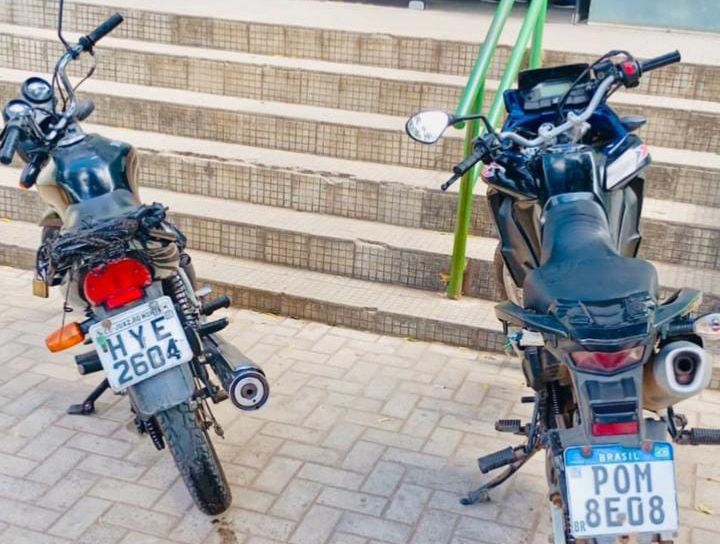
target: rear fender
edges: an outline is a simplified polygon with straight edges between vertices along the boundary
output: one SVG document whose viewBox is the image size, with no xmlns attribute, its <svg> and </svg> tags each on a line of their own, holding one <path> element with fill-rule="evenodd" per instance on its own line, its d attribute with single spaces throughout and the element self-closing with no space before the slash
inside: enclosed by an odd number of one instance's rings
<svg viewBox="0 0 720 544">
<path fill-rule="evenodd" d="M 142 419 L 146 419 L 160 412 L 167 410 L 190 400 L 195 390 L 192 373 L 187 363 L 170 369 L 128 388 L 128 392 L 131 402 L 137 413 Z"/>
</svg>

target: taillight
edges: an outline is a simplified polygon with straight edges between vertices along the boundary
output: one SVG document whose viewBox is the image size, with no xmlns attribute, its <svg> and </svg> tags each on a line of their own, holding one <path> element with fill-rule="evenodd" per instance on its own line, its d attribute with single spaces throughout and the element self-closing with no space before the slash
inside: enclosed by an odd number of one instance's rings
<svg viewBox="0 0 720 544">
<path fill-rule="evenodd" d="M 637 421 L 629 421 L 627 422 L 611 422 L 609 423 L 593 422 L 592 427 L 592 434 L 595 436 L 609 436 L 622 435 L 637 434 L 639 431 L 639 425 Z"/>
<path fill-rule="evenodd" d="M 151 273 L 145 265 L 136 259 L 125 258 L 91 270 L 84 278 L 83 291 L 86 299 L 95 306 L 104 304 L 107 309 L 115 309 L 140 299 L 143 297 L 143 289 L 152 283 Z"/>
<path fill-rule="evenodd" d="M 612 372 L 624 367 L 640 362 L 642 360 L 644 352 L 644 346 L 635 346 L 637 347 L 615 352 L 603 352 L 575 351 L 570 354 L 573 361 L 578 369 L 596 372 Z"/>
</svg>

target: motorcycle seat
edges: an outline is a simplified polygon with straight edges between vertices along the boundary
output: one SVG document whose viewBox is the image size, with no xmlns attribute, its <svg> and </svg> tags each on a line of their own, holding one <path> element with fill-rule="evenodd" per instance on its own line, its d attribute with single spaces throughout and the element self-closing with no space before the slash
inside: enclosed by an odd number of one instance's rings
<svg viewBox="0 0 720 544">
<path fill-rule="evenodd" d="M 601 206 L 592 199 L 576 199 L 559 203 L 546 210 L 544 220 L 541 265 L 527 275 L 523 285 L 525 307 L 545 314 L 558 301 L 581 301 L 585 303 L 599 303 L 627 297 L 645 292 L 655 297 L 658 287 L 657 273 L 653 265 L 644 260 L 625 257 L 619 254 L 612 239 L 606 215 Z"/>
<path fill-rule="evenodd" d="M 99 196 L 68 206 L 65 212 L 65 218 L 64 229 L 69 230 L 78 230 L 90 222 L 122 216 L 137 209 L 140 205 L 139 201 L 132 192 L 124 189 L 118 189 Z"/>
</svg>

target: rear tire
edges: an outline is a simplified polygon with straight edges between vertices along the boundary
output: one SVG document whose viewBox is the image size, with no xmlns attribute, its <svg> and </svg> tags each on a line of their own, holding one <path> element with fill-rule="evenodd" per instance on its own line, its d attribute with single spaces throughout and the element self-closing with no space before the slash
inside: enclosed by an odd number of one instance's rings
<svg viewBox="0 0 720 544">
<path fill-rule="evenodd" d="M 186 402 L 156 415 L 157 420 L 178 469 L 197 507 L 207 515 L 218 515 L 228 509 L 232 501 L 231 491 L 223 470 L 206 430 L 202 427 L 196 412 Z"/>
</svg>

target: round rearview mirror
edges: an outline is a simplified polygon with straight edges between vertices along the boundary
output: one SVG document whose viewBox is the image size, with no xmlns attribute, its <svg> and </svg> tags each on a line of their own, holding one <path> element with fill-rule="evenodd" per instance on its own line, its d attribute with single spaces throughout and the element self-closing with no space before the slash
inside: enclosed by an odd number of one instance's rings
<svg viewBox="0 0 720 544">
<path fill-rule="evenodd" d="M 451 122 L 450 115 L 442 111 L 434 110 L 417 113 L 408 120 L 406 124 L 406 131 L 409 137 L 421 143 L 430 144 L 435 143 L 442 135 Z"/>
</svg>

